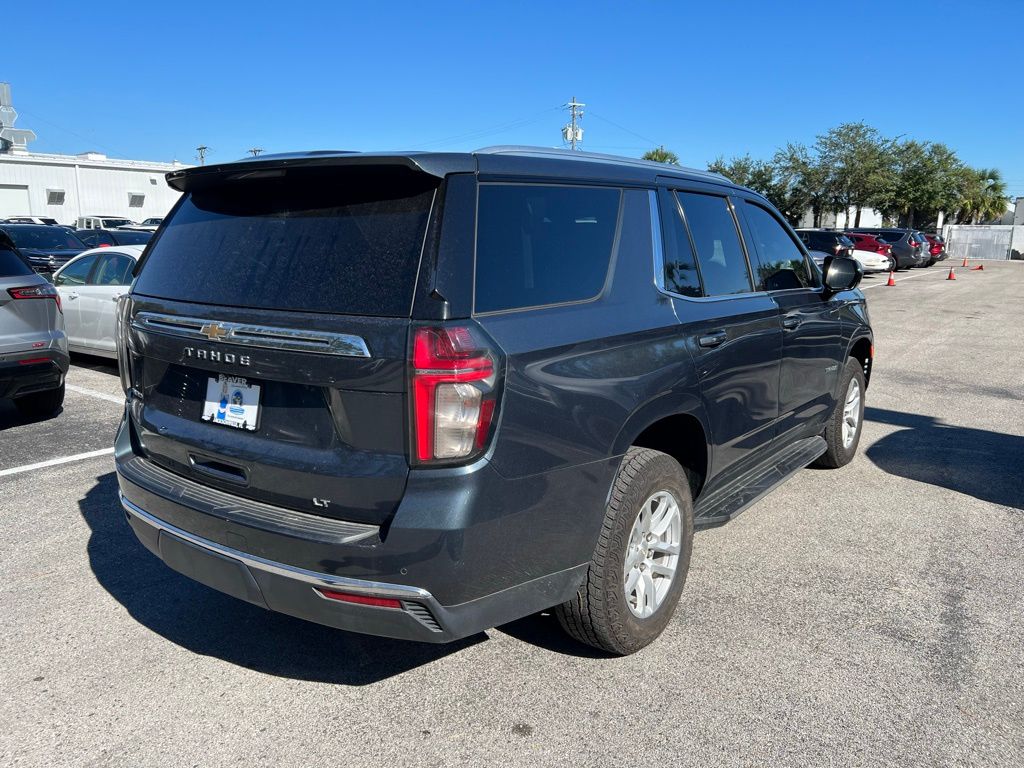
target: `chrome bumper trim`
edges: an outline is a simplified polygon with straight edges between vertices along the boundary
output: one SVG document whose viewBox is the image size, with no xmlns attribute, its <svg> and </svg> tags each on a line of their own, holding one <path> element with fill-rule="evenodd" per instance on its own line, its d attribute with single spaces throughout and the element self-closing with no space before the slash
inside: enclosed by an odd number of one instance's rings
<svg viewBox="0 0 1024 768">
<path fill-rule="evenodd" d="M 394 598 L 401 600 L 412 599 L 431 603 L 435 602 L 429 592 L 416 587 L 342 577 L 311 571 L 251 555 L 197 536 L 161 520 L 130 501 L 119 491 L 120 501 L 126 512 L 149 526 L 166 532 L 202 549 L 243 562 L 249 568 L 287 578 L 305 582 L 314 587 L 324 587 L 355 593 Z"/>
</svg>

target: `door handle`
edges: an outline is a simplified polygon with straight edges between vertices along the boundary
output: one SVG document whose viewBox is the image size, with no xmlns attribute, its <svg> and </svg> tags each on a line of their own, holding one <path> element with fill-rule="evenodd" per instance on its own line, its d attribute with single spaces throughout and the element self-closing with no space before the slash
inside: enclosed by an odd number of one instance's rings
<svg viewBox="0 0 1024 768">
<path fill-rule="evenodd" d="M 795 330 L 802 324 L 802 320 L 799 315 L 794 314 L 785 316 L 782 321 L 783 328 L 789 330 Z"/>
<path fill-rule="evenodd" d="M 72 300 L 79 298 L 79 294 L 76 292 L 72 292 L 67 294 L 67 299 Z"/>
<path fill-rule="evenodd" d="M 698 342 L 699 346 L 705 348 L 713 348 L 719 346 L 727 340 L 727 333 L 723 330 L 721 331 L 716 331 L 706 335 L 699 337 Z"/>
<path fill-rule="evenodd" d="M 112 297 L 111 300 L 116 303 L 121 296 L 125 295 L 123 294 L 119 294 Z"/>
</svg>

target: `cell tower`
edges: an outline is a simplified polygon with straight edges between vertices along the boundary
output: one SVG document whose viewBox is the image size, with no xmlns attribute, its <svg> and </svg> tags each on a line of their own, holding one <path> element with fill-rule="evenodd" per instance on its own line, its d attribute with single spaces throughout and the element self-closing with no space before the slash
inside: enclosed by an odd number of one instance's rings
<svg viewBox="0 0 1024 768">
<path fill-rule="evenodd" d="M 563 141 L 569 144 L 572 150 L 576 150 L 578 143 L 582 142 L 583 138 L 583 128 L 578 125 L 578 121 L 581 120 L 584 114 L 582 108 L 586 106 L 584 103 L 578 103 L 574 96 L 573 99 L 563 107 L 570 111 L 571 119 L 569 124 L 565 125 L 562 129 Z"/>
</svg>

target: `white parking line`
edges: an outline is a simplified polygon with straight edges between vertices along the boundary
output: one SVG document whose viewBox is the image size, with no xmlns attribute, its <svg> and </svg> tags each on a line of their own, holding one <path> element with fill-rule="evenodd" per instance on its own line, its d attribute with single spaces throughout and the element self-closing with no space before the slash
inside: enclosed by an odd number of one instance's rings
<svg viewBox="0 0 1024 768">
<path fill-rule="evenodd" d="M 896 283 L 911 279 L 931 275 L 941 274 L 945 277 L 948 277 L 948 270 L 944 270 L 937 272 L 931 271 L 914 274 L 897 278 L 894 278 Z M 866 286 L 862 284 L 859 287 L 863 290 L 886 286 L 887 282 L 881 282 Z M 884 273 L 877 273 L 880 275 L 884 275 Z"/>
<path fill-rule="evenodd" d="M 125 398 L 111 395 L 75 385 L 70 384 L 66 384 L 66 389 L 73 392 L 90 396 L 100 399 L 115 403 L 119 405 L 124 405 Z"/>
<path fill-rule="evenodd" d="M 106 455 L 113 454 L 114 448 L 110 447 L 94 451 L 49 460 L 19 467 L 2 470 L 0 470 L 0 477 L 13 475 L 35 470 Z"/>
</svg>

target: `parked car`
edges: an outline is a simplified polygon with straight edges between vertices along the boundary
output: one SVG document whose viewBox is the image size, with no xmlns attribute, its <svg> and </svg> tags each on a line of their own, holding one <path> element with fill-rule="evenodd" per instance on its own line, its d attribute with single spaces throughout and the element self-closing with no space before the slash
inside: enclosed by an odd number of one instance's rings
<svg viewBox="0 0 1024 768">
<path fill-rule="evenodd" d="M 57 221 L 55 219 L 46 217 L 22 216 L 16 216 L 6 218 L 6 223 L 37 224 L 42 225 L 59 226 Z"/>
<path fill-rule="evenodd" d="M 499 148 L 470 154 L 297 153 L 171 172 L 167 181 L 184 195 L 140 264 L 128 298 L 120 300 L 118 353 L 128 405 L 116 439 L 116 465 L 126 518 L 142 543 L 169 566 L 223 592 L 283 613 L 353 631 L 432 642 L 453 640 L 552 607 L 571 636 L 612 653 L 632 653 L 655 639 L 670 620 L 687 576 L 694 526 L 723 523 L 811 461 L 835 468 L 853 459 L 861 429 L 873 344 L 856 260 L 829 255 L 821 279 L 795 234 L 766 199 L 717 175 L 655 163 L 556 150 Z"/>
<path fill-rule="evenodd" d="M 889 259 L 889 271 L 894 271 L 896 268 L 896 260 L 892 255 L 892 245 L 881 240 L 874 235 L 858 232 L 848 232 L 846 234 L 854 243 L 856 249 L 866 251 L 873 252 L 884 256 Z"/>
<path fill-rule="evenodd" d="M 8 235 L 0 230 L 0 398 L 10 398 L 23 415 L 32 418 L 44 417 L 59 411 L 64 397 L 64 378 L 70 366 L 59 295 L 53 285 L 36 273 Z"/>
<path fill-rule="evenodd" d="M 85 251 L 55 273 L 53 279 L 62 301 L 68 345 L 71 351 L 116 358 L 115 327 L 117 299 L 128 291 L 135 264 L 145 248 L 141 244 L 111 247 L 102 247 Z"/>
<path fill-rule="evenodd" d="M 861 266 L 865 273 L 871 273 L 888 272 L 893 270 L 893 260 L 891 256 L 871 251 L 859 249 L 852 250 L 852 258 L 856 260 Z"/>
<path fill-rule="evenodd" d="M 941 234 L 931 234 L 923 233 L 929 245 L 929 252 L 935 261 L 942 261 L 948 258 L 948 254 L 945 248 L 945 241 Z"/>
<path fill-rule="evenodd" d="M 92 229 L 93 230 L 84 229 L 75 231 L 76 236 L 80 239 L 90 248 L 145 244 L 152 238 L 152 232 L 127 229 L 112 230 Z"/>
<path fill-rule="evenodd" d="M 146 219 L 141 222 L 141 226 L 147 226 L 158 227 L 162 222 L 164 217 L 151 217 Z"/>
<path fill-rule="evenodd" d="M 859 228 L 846 231 L 850 234 L 857 233 L 869 234 L 881 241 L 890 245 L 892 249 L 892 255 L 896 261 L 896 269 L 908 269 L 918 266 L 923 266 L 927 259 L 923 257 L 920 245 L 913 236 L 913 230 L 896 228 Z"/>
<path fill-rule="evenodd" d="M 796 230 L 798 236 L 808 249 L 825 252 L 835 256 L 851 256 L 854 249 L 854 243 L 842 232 L 833 230 L 813 229 L 800 228 Z"/>
<path fill-rule="evenodd" d="M 108 230 L 124 226 L 130 226 L 135 223 L 126 218 L 113 216 L 84 216 L 77 219 L 77 229 L 104 229 Z"/>
<path fill-rule="evenodd" d="M 16 245 L 23 256 L 28 259 L 34 270 L 41 273 L 51 273 L 88 247 L 82 241 L 62 227 L 32 224 L 5 224 L 0 227 Z"/>
</svg>

